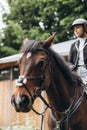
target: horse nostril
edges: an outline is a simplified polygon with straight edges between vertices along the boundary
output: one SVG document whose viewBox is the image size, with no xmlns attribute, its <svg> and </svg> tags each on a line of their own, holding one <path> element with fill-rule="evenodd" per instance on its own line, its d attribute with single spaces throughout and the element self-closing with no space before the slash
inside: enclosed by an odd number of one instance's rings
<svg viewBox="0 0 87 130">
<path fill-rule="evenodd" d="M 24 106 L 27 106 L 28 105 L 30 101 L 28 97 L 29 96 L 23 95 L 22 94 L 21 101 Z"/>
</svg>

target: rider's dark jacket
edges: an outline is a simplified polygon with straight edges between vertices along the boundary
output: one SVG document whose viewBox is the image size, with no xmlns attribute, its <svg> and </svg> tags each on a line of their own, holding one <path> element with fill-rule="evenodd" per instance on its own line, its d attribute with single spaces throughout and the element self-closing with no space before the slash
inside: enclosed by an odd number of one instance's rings
<svg viewBox="0 0 87 130">
<path fill-rule="evenodd" d="M 79 49 L 80 41 L 78 40 L 74 42 L 71 47 L 69 55 L 68 62 L 70 63 L 70 67 L 72 70 L 76 70 L 78 67 L 79 53 Z M 84 44 L 83 54 L 84 62 L 86 68 L 87 70 L 87 38 Z"/>
</svg>

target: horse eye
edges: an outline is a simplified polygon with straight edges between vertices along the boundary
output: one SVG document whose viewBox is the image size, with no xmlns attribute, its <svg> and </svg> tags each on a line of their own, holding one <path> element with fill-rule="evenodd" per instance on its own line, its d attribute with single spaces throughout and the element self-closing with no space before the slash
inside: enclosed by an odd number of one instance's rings
<svg viewBox="0 0 87 130">
<path fill-rule="evenodd" d="M 37 66 L 39 67 L 43 67 L 44 63 L 44 61 L 40 61 Z"/>
</svg>

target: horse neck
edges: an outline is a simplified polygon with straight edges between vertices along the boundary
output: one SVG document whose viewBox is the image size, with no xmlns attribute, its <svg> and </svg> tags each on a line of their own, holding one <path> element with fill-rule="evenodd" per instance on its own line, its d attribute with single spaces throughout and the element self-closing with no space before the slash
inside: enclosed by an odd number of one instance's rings
<svg viewBox="0 0 87 130">
<path fill-rule="evenodd" d="M 63 75 L 63 73 L 59 70 L 61 69 L 55 69 L 54 74 L 51 75 L 53 76 L 52 79 L 51 83 L 49 87 L 49 91 L 47 91 L 48 98 L 49 102 L 51 105 L 52 106 L 57 110 L 62 111 L 66 110 L 69 106 L 71 101 L 71 97 L 73 96 L 74 92 L 74 87 L 72 86 L 71 85 Z M 54 67 L 57 68 L 58 68 L 58 66 Z M 69 88 L 72 87 L 71 89 Z"/>
</svg>

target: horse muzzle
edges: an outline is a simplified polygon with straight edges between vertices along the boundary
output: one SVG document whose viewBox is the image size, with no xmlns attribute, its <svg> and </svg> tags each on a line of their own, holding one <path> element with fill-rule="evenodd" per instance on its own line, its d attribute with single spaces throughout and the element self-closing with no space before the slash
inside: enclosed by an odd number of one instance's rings
<svg viewBox="0 0 87 130">
<path fill-rule="evenodd" d="M 11 103 L 14 108 L 15 108 L 16 112 L 29 112 L 32 106 L 32 104 L 33 104 L 31 99 L 26 95 L 19 96 L 15 97 L 14 94 L 11 99 Z"/>
</svg>

